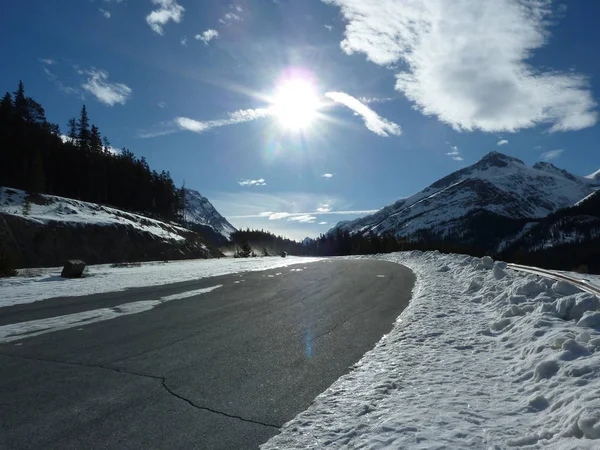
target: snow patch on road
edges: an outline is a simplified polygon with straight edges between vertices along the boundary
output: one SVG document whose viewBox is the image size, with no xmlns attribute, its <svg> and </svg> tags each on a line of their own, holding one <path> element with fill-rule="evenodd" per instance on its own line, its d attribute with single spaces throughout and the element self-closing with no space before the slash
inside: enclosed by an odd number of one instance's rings
<svg viewBox="0 0 600 450">
<path fill-rule="evenodd" d="M 590 294 L 570 291 L 555 281 L 508 270 L 505 263 L 460 255 L 444 255 L 437 252 L 409 252 L 373 257 L 407 265 L 417 274 L 417 281 L 410 304 L 397 320 L 393 330 L 356 364 L 353 371 L 342 377 L 316 399 L 312 406 L 282 427 L 281 433 L 262 445 L 261 449 L 352 448 L 498 448 L 513 447 L 598 449 L 600 445 L 600 317 L 598 299 Z"/>
<path fill-rule="evenodd" d="M 29 269 L 21 270 L 22 276 L 0 279 L 0 307 L 29 303 L 55 297 L 64 297 L 81 296 L 119 291 L 132 288 L 162 285 L 236 273 L 274 269 L 302 263 L 310 263 L 322 260 L 324 258 L 313 258 L 288 256 L 287 258 L 274 257 L 237 259 L 230 258 L 176 261 L 167 263 L 159 262 L 144 263 L 137 267 L 123 267 L 115 268 L 110 265 L 93 265 L 86 268 L 85 277 L 80 279 L 65 279 L 60 277 L 62 268 Z"/>
<path fill-rule="evenodd" d="M 0 344 L 48 333 L 72 328 L 148 311 L 159 305 L 175 300 L 187 298 L 211 292 L 216 289 L 222 287 L 222 285 L 215 286 L 163 297 L 159 300 L 150 300 L 127 303 L 108 308 L 104 308 L 66 315 L 0 326 Z"/>
</svg>

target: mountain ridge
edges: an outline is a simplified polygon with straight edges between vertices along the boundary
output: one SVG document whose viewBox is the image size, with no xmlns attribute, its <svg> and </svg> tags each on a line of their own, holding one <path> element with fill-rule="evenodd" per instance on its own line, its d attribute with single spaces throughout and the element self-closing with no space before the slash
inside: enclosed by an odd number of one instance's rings
<svg viewBox="0 0 600 450">
<path fill-rule="evenodd" d="M 366 234 L 370 233 L 381 234 L 392 233 L 398 237 L 408 237 L 425 231 L 436 233 L 441 239 L 446 235 L 461 235 L 460 227 L 465 227 L 464 218 L 478 212 L 520 221 L 532 219 L 538 220 L 557 210 L 571 205 L 600 188 L 599 180 L 574 175 L 547 162 L 541 162 L 529 167 L 520 159 L 497 152 L 490 152 L 474 164 L 449 174 L 413 195 L 395 202 L 371 215 L 336 225 L 328 233 L 344 232 Z"/>
</svg>

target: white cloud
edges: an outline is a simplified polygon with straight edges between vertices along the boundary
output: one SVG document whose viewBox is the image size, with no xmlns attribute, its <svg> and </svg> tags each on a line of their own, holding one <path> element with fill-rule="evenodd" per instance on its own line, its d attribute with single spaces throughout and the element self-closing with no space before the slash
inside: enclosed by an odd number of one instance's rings
<svg viewBox="0 0 600 450">
<path fill-rule="evenodd" d="M 318 225 L 326 225 L 329 223 L 327 222 L 321 221 L 323 222 L 319 222 Z"/>
<path fill-rule="evenodd" d="M 56 64 L 56 61 L 52 59 L 48 58 L 39 58 L 39 61 L 44 64 L 48 65 L 52 65 Z"/>
<path fill-rule="evenodd" d="M 456 161 L 463 161 L 463 159 L 460 155 L 460 153 L 457 146 L 451 146 L 451 152 L 446 153 L 446 155 L 451 156 L 452 159 Z"/>
<path fill-rule="evenodd" d="M 305 214 L 307 215 L 301 215 L 293 216 L 288 218 L 289 221 L 296 221 L 302 223 L 314 223 L 317 217 L 309 214 Z"/>
<path fill-rule="evenodd" d="M 270 114 L 270 110 L 263 108 L 240 110 L 229 113 L 229 118 L 225 119 L 206 121 L 199 121 L 184 117 L 177 117 L 171 121 L 161 123 L 152 130 L 148 131 L 144 131 L 140 133 L 139 137 L 144 138 L 149 138 L 171 134 L 185 130 L 200 133 L 219 127 L 247 122 L 266 117 Z"/>
<path fill-rule="evenodd" d="M 316 212 L 321 213 L 326 213 L 331 211 L 331 207 L 329 204 L 325 203 L 321 203 L 319 207 L 316 210 Z"/>
<path fill-rule="evenodd" d="M 503 139 L 497 142 L 497 146 L 502 146 L 508 144 L 508 140 Z"/>
<path fill-rule="evenodd" d="M 182 129 L 198 133 L 200 133 L 210 128 L 210 126 L 206 123 L 201 122 L 191 119 L 183 117 L 177 117 L 174 122 Z"/>
<path fill-rule="evenodd" d="M 249 179 L 238 182 L 239 185 L 244 186 L 264 186 L 268 183 L 266 183 L 265 179 L 261 178 L 259 179 L 253 180 Z"/>
<path fill-rule="evenodd" d="M 203 41 L 206 46 L 210 41 L 219 37 L 219 32 L 213 29 L 208 29 L 202 33 L 195 36 L 195 39 Z"/>
<path fill-rule="evenodd" d="M 184 36 L 180 39 L 180 44 L 183 46 L 187 46 L 187 38 L 188 37 Z"/>
<path fill-rule="evenodd" d="M 99 8 L 99 10 L 103 15 L 106 19 L 110 19 L 111 15 L 112 14 L 108 11 L 101 8 Z"/>
<path fill-rule="evenodd" d="M 88 75 L 88 79 L 81 87 L 93 95 L 102 103 L 108 106 L 112 106 L 118 103 L 124 105 L 133 91 L 128 86 L 122 83 L 110 83 L 107 81 L 108 77 L 108 73 L 105 71 L 92 68 L 84 73 Z"/>
<path fill-rule="evenodd" d="M 158 9 L 154 10 L 146 17 L 146 21 L 155 33 L 163 36 L 163 26 L 170 21 L 177 23 L 181 21 L 185 9 L 174 0 L 152 0 L 153 4 L 158 6 Z"/>
<path fill-rule="evenodd" d="M 402 131 L 400 126 L 381 117 L 368 107 L 352 96 L 343 92 L 328 92 L 324 95 L 337 103 L 339 103 L 349 108 L 362 117 L 365 124 L 368 129 L 376 134 L 383 136 L 395 135 L 397 136 L 401 135 Z"/>
<path fill-rule="evenodd" d="M 333 30 L 333 26 L 331 25 L 324 25 L 324 26 L 327 30 L 331 31 Z"/>
<path fill-rule="evenodd" d="M 242 18 L 237 14 L 232 12 L 228 12 L 218 21 L 223 25 L 229 25 L 234 22 L 238 22 L 242 21 Z M 237 11 L 240 12 L 242 11 Z"/>
<path fill-rule="evenodd" d="M 558 158 L 565 151 L 562 149 L 555 149 L 557 150 L 553 150 L 542 153 L 541 158 L 548 161 L 551 160 Z"/>
<path fill-rule="evenodd" d="M 527 62 L 535 50 L 547 44 L 550 34 L 548 30 L 554 19 L 548 0 L 381 0 L 374 2 L 359 0 L 322 0 L 339 7 L 348 23 L 341 47 L 347 54 L 361 52 L 378 65 L 397 67 L 400 62 L 407 70 L 397 74 L 396 89 L 404 94 L 425 115 L 434 116 L 458 130 L 513 131 L 542 124 L 551 124 L 550 131 L 576 130 L 592 126 L 599 120 L 586 77 L 573 72 L 561 73 L 533 67 Z"/>
<path fill-rule="evenodd" d="M 350 210 L 328 211 L 323 211 L 315 210 L 317 211 L 301 212 L 296 213 L 286 212 L 264 212 L 257 214 L 237 215 L 228 216 L 226 217 L 233 219 L 260 218 L 267 218 L 270 220 L 288 219 L 295 216 L 318 215 L 362 215 L 373 214 L 379 210 Z"/>
<path fill-rule="evenodd" d="M 321 175 L 324 178 L 329 179 L 333 177 L 335 175 L 331 173 L 325 173 Z"/>
</svg>

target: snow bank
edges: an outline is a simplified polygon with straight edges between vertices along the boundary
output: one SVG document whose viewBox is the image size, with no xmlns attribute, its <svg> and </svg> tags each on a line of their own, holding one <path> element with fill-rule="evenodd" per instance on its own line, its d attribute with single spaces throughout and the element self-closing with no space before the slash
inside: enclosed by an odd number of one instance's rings
<svg viewBox="0 0 600 450">
<path fill-rule="evenodd" d="M 323 258 L 289 257 L 285 258 L 275 257 L 264 258 L 188 260 L 165 263 L 158 262 L 144 263 L 137 267 L 124 267 L 114 268 L 109 265 L 93 265 L 86 268 L 85 277 L 80 279 L 65 279 L 60 277 L 62 268 L 36 269 L 26 269 L 19 271 L 25 275 L 0 279 L 0 307 L 33 302 L 54 297 L 71 296 L 80 296 L 119 291 L 131 288 L 168 284 L 242 272 L 265 270 L 302 263 L 304 264 L 321 260 Z"/>
<path fill-rule="evenodd" d="M 443 255 L 437 252 L 411 252 L 376 257 L 404 264 L 414 270 L 418 279 L 411 303 L 398 319 L 393 330 L 356 364 L 352 372 L 341 378 L 315 400 L 314 405 L 284 426 L 281 433 L 263 445 L 261 449 L 353 448 L 391 449 L 404 448 L 505 448 L 509 447 L 598 449 L 600 445 L 600 315 L 597 298 L 586 293 L 570 291 L 561 283 L 507 270 L 505 263 L 458 255 Z"/>
</svg>

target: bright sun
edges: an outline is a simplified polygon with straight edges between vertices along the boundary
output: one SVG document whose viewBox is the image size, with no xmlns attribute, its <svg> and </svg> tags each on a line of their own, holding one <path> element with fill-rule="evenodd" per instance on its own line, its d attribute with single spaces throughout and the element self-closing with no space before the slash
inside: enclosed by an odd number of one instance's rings
<svg viewBox="0 0 600 450">
<path fill-rule="evenodd" d="M 293 79 L 285 82 L 278 87 L 276 91 L 271 109 L 274 115 L 283 127 L 292 130 L 301 130 L 306 128 L 312 123 L 316 116 L 319 105 L 319 101 L 312 85 L 307 81 L 300 79 Z"/>
</svg>

